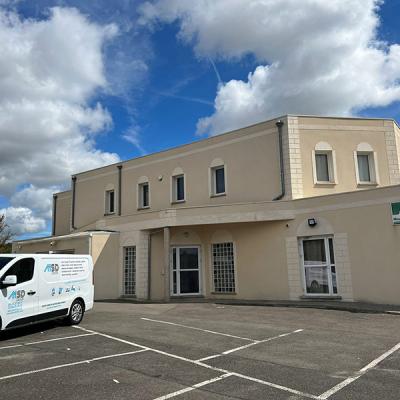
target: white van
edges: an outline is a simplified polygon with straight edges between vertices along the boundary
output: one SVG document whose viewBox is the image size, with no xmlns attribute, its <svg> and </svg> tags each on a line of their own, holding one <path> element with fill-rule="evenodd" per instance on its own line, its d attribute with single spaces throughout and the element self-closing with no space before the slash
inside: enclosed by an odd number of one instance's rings
<svg viewBox="0 0 400 400">
<path fill-rule="evenodd" d="M 9 329 L 58 318 L 64 318 L 68 323 L 73 325 L 81 322 L 85 311 L 92 309 L 94 296 L 93 275 L 93 262 L 90 255 L 36 254 L 0 254 L 0 330 Z"/>
</svg>

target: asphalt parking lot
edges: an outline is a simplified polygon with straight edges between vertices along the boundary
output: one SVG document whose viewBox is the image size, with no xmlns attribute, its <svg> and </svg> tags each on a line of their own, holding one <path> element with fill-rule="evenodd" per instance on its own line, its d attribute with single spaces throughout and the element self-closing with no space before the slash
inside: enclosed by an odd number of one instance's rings
<svg viewBox="0 0 400 400">
<path fill-rule="evenodd" d="M 212 304 L 142 304 L 96 303 L 94 310 L 88 313 L 79 327 L 68 327 L 58 323 L 50 323 L 3 334 L 0 338 L 0 385 L 2 394 L 8 399 L 34 398 L 39 399 L 61 398 L 66 399 L 208 399 L 214 400 L 233 399 L 342 399 L 400 399 L 400 316 L 379 314 L 361 314 L 338 311 L 270 307 L 228 306 Z"/>
</svg>

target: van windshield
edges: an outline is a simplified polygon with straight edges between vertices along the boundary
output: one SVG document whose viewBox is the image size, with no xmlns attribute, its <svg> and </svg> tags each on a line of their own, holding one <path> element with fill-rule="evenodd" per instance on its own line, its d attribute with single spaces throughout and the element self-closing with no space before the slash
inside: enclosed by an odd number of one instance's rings
<svg viewBox="0 0 400 400">
<path fill-rule="evenodd" d="M 11 261 L 16 257 L 0 257 L 0 271 Z"/>
</svg>

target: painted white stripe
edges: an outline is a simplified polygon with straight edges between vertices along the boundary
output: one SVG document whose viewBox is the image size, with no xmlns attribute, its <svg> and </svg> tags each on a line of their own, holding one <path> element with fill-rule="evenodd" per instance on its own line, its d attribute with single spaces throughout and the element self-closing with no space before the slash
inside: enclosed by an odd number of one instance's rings
<svg viewBox="0 0 400 400">
<path fill-rule="evenodd" d="M 61 337 L 50 339 L 40 341 L 24 343 L 2 347 L 0 347 L 0 350 L 27 346 L 44 343 L 56 341 L 71 339 L 88 336 L 92 336 L 97 334 L 95 333 L 88 333 L 84 334 L 76 335 L 71 336 Z"/>
<path fill-rule="evenodd" d="M 220 335 L 229 337 L 248 341 L 257 341 L 254 339 L 233 335 L 225 333 L 209 330 L 191 326 L 165 321 L 146 318 L 140 318 L 143 320 L 148 321 L 165 324 L 181 327 L 189 329 L 196 330 L 200 331 L 217 335 Z"/>
<path fill-rule="evenodd" d="M 160 354 L 187 362 L 193 364 L 215 371 L 220 372 L 224 374 L 228 374 L 259 383 L 268 386 L 284 391 L 304 397 L 314 399 L 318 399 L 318 397 L 308 393 L 302 392 L 286 387 L 279 385 L 274 384 L 270 382 L 258 379 L 245 375 L 240 374 L 227 370 L 211 366 L 207 364 L 201 362 L 197 360 L 193 360 L 167 352 L 141 345 L 137 343 L 118 338 L 110 335 L 95 331 L 84 328 L 80 326 L 74 326 L 74 328 L 82 330 L 86 332 L 96 333 L 101 336 L 105 337 L 127 344 L 147 350 Z M 301 330 L 297 330 L 292 333 L 296 332 L 303 331 Z"/>
<path fill-rule="evenodd" d="M 348 378 L 343 381 L 322 394 L 317 398 L 323 400 L 327 399 L 331 396 L 347 386 L 358 379 L 364 375 L 370 370 L 375 367 L 381 362 L 395 352 L 400 349 L 400 343 L 399 343 L 393 347 L 379 357 L 374 360 L 361 369 L 353 376 Z"/>
<path fill-rule="evenodd" d="M 226 378 L 230 376 L 232 376 L 232 374 L 228 373 L 215 378 L 201 382 L 189 387 L 180 390 L 175 392 L 170 393 L 166 395 L 159 397 L 153 400 L 166 400 L 180 395 L 194 390 L 201 387 L 221 380 Z"/>
<path fill-rule="evenodd" d="M 282 334 L 272 337 L 257 341 L 235 348 L 225 351 L 219 354 L 213 355 L 197 360 L 198 361 L 205 361 L 225 355 L 226 355 L 248 348 L 257 344 L 264 343 L 281 338 L 291 335 L 295 333 L 299 333 L 303 331 L 303 329 L 299 329 L 292 332 L 290 332 Z"/>
<path fill-rule="evenodd" d="M 113 358 L 125 356 L 134 354 L 146 351 L 146 350 L 142 349 L 130 352 L 121 353 L 100 357 L 70 363 L 58 365 L 50 367 L 34 370 L 24 372 L 0 377 L 0 381 L 22 376 L 34 374 L 47 371 L 73 366 L 81 364 L 89 364 L 93 362 Z"/>
</svg>

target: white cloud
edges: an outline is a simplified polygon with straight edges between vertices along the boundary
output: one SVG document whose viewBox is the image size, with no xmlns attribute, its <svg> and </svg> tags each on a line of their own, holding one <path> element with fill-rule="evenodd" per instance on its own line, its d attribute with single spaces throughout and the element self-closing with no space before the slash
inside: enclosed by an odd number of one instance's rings
<svg viewBox="0 0 400 400">
<path fill-rule="evenodd" d="M 9 226 L 20 233 L 43 229 L 51 208 L 51 190 L 67 186 L 70 174 L 119 161 L 118 155 L 98 150 L 95 145 L 95 135 L 107 130 L 112 124 L 112 119 L 108 111 L 99 103 L 93 105 L 93 98 L 102 90 L 109 91 L 104 69 L 103 45 L 119 33 L 115 24 L 101 25 L 91 22 L 74 8 L 54 8 L 50 10 L 47 18 L 42 20 L 22 19 L 14 12 L 0 8 L 0 196 L 11 197 L 11 207 L 6 209 Z M 15 193 L 18 187 L 31 184 L 21 192 Z"/>
<path fill-rule="evenodd" d="M 33 212 L 30 208 L 22 207 L 9 207 L 5 209 L 0 209 L 0 214 L 6 216 L 6 221 L 10 229 L 12 234 L 17 236 L 26 233 L 33 233 L 37 232 L 42 231 L 46 228 L 46 222 L 44 218 L 36 217 Z"/>
<path fill-rule="evenodd" d="M 197 130 L 201 133 L 214 134 L 287 113 L 346 115 L 356 113 L 363 108 L 385 106 L 400 99 L 400 45 L 389 45 L 377 39 L 377 28 L 379 24 L 379 0 L 304 0 L 300 2 L 296 0 L 277 1 L 273 0 L 222 0 L 189 2 L 185 0 L 161 0 L 143 5 L 141 23 L 154 27 L 159 23 L 180 22 L 179 38 L 185 42 L 193 45 L 197 56 L 236 61 L 247 55 L 253 55 L 261 64 L 244 80 L 232 80 L 220 85 L 215 99 L 215 110 L 213 114 L 199 121 Z"/>
</svg>

